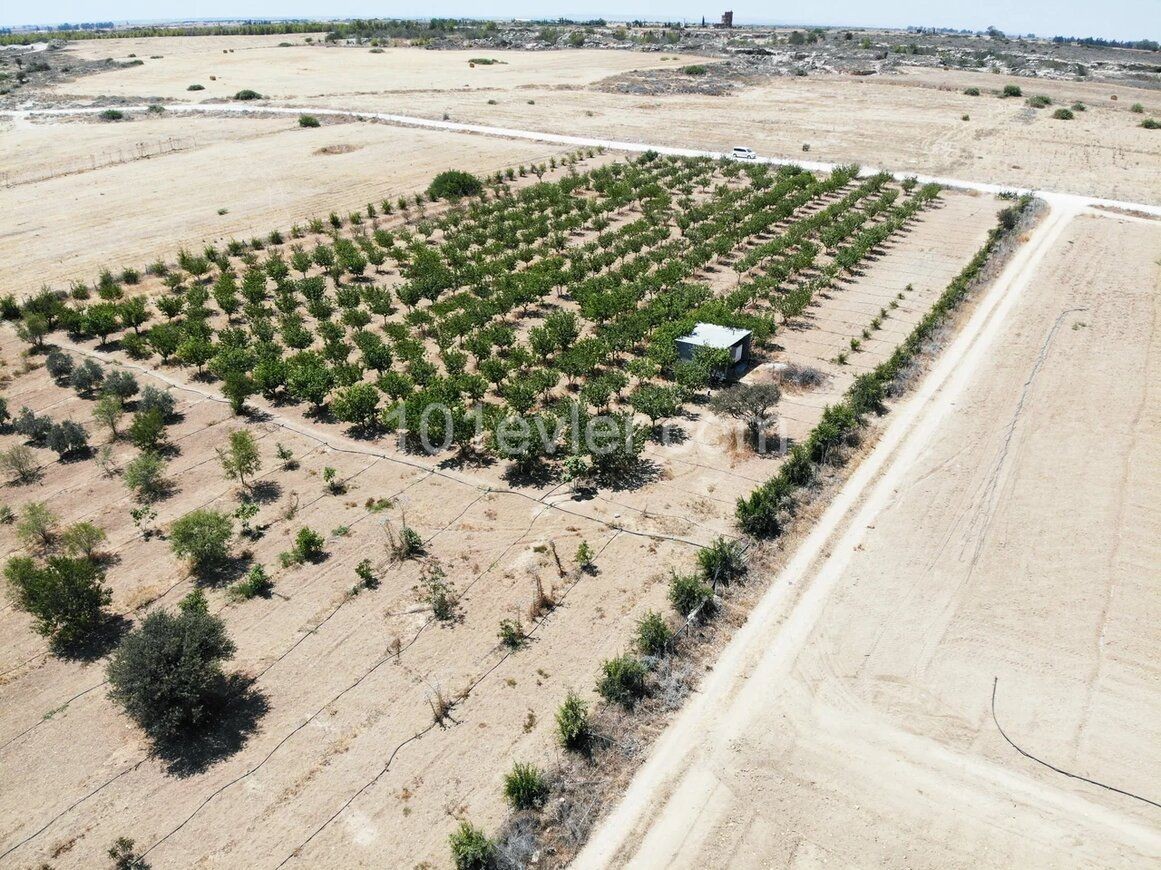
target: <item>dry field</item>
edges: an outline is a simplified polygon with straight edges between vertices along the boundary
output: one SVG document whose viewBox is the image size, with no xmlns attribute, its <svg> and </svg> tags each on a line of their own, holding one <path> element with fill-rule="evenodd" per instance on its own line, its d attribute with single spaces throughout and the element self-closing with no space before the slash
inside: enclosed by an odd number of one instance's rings
<svg viewBox="0 0 1161 870">
<path fill-rule="evenodd" d="M 481 173 L 546 159 L 563 151 L 551 146 L 356 123 L 301 129 L 294 119 L 199 118 L 143 119 L 116 126 L 75 120 L 33 124 L 0 135 L 21 147 L 44 147 L 22 171 L 54 173 L 52 178 L 0 188 L 0 208 L 7 217 L 0 241 L 0 281 L 27 294 L 46 284 L 62 288 L 73 280 L 87 280 L 103 268 L 138 267 L 173 253 L 175 240 L 191 248 L 288 229 L 292 223 L 334 211 L 344 214 L 375 202 L 421 191 L 435 174 L 451 166 Z M 97 168 L 55 175 L 78 164 L 97 162 Z M 189 147 L 165 151 L 170 138 Z M 101 165 L 114 152 L 127 161 Z M 135 158 L 139 147 L 148 156 Z"/>
<path fill-rule="evenodd" d="M 689 56 L 673 57 L 633 52 L 572 50 L 545 52 L 495 51 L 433 51 L 415 48 L 385 48 L 374 54 L 369 47 L 307 45 L 298 37 L 179 37 L 162 40 L 104 40 L 76 44 L 67 51 L 87 60 L 111 57 L 123 62 L 132 53 L 145 61 L 142 66 L 117 69 L 53 87 L 55 98 L 130 97 L 156 96 L 169 99 L 201 101 L 231 97 L 245 87 L 276 100 L 330 99 L 365 94 L 401 96 L 417 92 L 471 91 L 484 93 L 522 91 L 526 89 L 576 89 L 628 70 L 670 67 L 705 59 Z M 482 57 L 499 61 L 490 65 L 470 65 L 471 58 Z M 188 92 L 189 84 L 202 84 L 206 90 Z M 291 47 L 277 47 L 280 41 L 295 42 Z M 147 59 L 149 54 L 163 54 L 162 59 Z"/>
<path fill-rule="evenodd" d="M 351 94 L 343 108 L 396 112 L 523 129 L 716 150 L 744 144 L 764 155 L 860 164 L 962 179 L 1161 204 L 1161 182 L 1155 169 L 1161 162 L 1161 135 L 1139 127 L 1141 116 L 1128 111 L 1135 101 L 1161 113 L 1159 93 L 1105 85 L 1038 82 L 977 73 L 945 73 L 937 77 L 925 71 L 891 78 L 843 76 L 780 78 L 742 88 L 729 96 L 675 95 L 647 96 L 604 92 L 595 88 L 567 91 L 536 89 L 486 97 L 498 100 L 490 106 L 484 95 L 446 91 L 384 97 Z M 1050 110 L 1032 110 L 1020 99 L 1002 100 L 987 92 L 1011 82 L 1022 85 L 1026 95 L 1045 93 L 1065 105 L 1081 99 L 1089 108 L 1072 122 L 1053 121 Z M 979 86 L 985 95 L 973 98 L 960 93 L 968 86 Z M 307 101 L 319 107 L 338 102 L 329 98 Z"/>
<path fill-rule="evenodd" d="M 1159 672 L 1158 535 L 1161 519 L 1155 484 L 1161 469 L 1158 321 L 1161 316 L 1161 223 L 1082 215 L 1064 223 L 1023 293 L 1003 317 L 977 371 L 937 394 L 926 436 L 908 439 L 861 511 L 823 547 L 823 556 L 794 585 L 803 591 L 753 628 L 740 670 L 725 673 L 700 718 L 682 720 L 679 740 L 658 746 L 665 785 L 642 803 L 645 822 L 624 838 L 595 836 L 588 866 L 620 842 L 620 859 L 641 867 L 874 866 L 1144 866 L 1161 860 L 1157 806 L 1062 776 L 1021 756 L 1003 740 L 992 718 L 993 679 L 998 677 L 995 718 L 1022 749 L 1065 770 L 1156 801 L 1161 761 Z"/>
</svg>

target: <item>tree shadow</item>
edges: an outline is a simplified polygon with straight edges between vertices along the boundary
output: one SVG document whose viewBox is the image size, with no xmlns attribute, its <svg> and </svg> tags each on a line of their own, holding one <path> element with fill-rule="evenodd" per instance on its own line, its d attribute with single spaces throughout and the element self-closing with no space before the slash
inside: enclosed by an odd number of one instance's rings
<svg viewBox="0 0 1161 870">
<path fill-rule="evenodd" d="M 196 585 L 217 587 L 229 584 L 238 580 L 247 573 L 253 560 L 251 553 L 245 552 L 236 556 L 229 556 L 212 564 L 202 566 L 197 570 L 195 581 Z"/>
<path fill-rule="evenodd" d="M 557 481 L 557 472 L 552 466 L 542 461 L 538 461 L 528 464 L 511 463 L 501 476 L 509 485 L 516 487 L 525 486 L 535 488 L 541 488 Z"/>
<path fill-rule="evenodd" d="M 154 754 L 164 762 L 169 774 L 181 778 L 196 775 L 239 751 L 257 730 L 259 720 L 270 710 L 266 695 L 255 687 L 253 678 L 233 673 L 223 678 L 212 704 L 212 723 L 205 727 L 185 731 L 165 739 L 158 739 L 154 744 Z"/>
<path fill-rule="evenodd" d="M 686 428 L 667 421 L 652 428 L 650 432 L 650 440 L 663 446 L 678 445 L 682 444 L 689 440 L 690 436 Z"/>
<path fill-rule="evenodd" d="M 266 504 L 271 503 L 281 497 L 283 490 L 282 486 L 278 482 L 271 480 L 254 481 L 249 488 L 248 495 L 249 499 L 260 504 Z"/>
<path fill-rule="evenodd" d="M 479 468 L 491 467 L 496 461 L 496 457 L 484 452 L 470 448 L 462 450 L 457 450 L 452 455 L 438 463 L 437 468 L 452 468 L 461 469 L 466 467 Z"/>
<path fill-rule="evenodd" d="M 601 473 L 597 478 L 598 482 L 614 491 L 632 491 L 657 481 L 660 477 L 662 469 L 659 464 L 650 459 L 638 458 L 629 468 L 612 472 Z"/>
<path fill-rule="evenodd" d="M 89 663 L 102 659 L 114 650 L 132 625 L 132 621 L 121 614 L 109 614 L 99 627 L 83 640 L 70 644 L 53 643 L 52 648 L 55 655 L 61 659 L 78 662 Z"/>
<path fill-rule="evenodd" d="M 248 405 L 243 408 L 243 415 L 248 422 L 257 423 L 269 422 L 272 418 L 271 414 L 263 409 L 257 408 Z"/>
</svg>

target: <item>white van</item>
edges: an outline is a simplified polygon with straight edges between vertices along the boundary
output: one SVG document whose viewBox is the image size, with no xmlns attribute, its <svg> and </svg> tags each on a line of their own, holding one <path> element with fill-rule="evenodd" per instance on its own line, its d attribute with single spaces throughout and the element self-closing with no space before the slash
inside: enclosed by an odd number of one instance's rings
<svg viewBox="0 0 1161 870">
<path fill-rule="evenodd" d="M 732 150 L 731 155 L 734 159 L 747 160 L 757 160 L 757 154 L 751 149 L 747 147 L 735 146 Z"/>
</svg>

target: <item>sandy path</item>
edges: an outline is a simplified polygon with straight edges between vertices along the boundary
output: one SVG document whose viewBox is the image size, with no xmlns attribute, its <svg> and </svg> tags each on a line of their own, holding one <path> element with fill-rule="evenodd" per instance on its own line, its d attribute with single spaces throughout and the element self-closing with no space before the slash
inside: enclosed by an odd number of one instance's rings
<svg viewBox="0 0 1161 870">
<path fill-rule="evenodd" d="M 1161 249 L 1161 226 L 1084 217 L 1058 205 L 985 297 L 965 330 L 891 424 L 878 448 L 854 475 L 719 662 L 702 692 L 660 740 L 623 800 L 593 837 L 576 866 L 738 866 L 819 863 L 938 866 L 990 863 L 1138 863 L 1161 858 L 1158 813 L 1146 805 L 1068 780 L 1017 757 L 993 729 L 988 702 L 993 674 L 1001 674 L 999 712 L 1009 730 L 1063 766 L 1147 795 L 1161 768 L 1157 737 L 1156 602 L 1144 577 L 1156 576 L 1157 501 L 1146 483 L 1161 465 L 1156 440 L 1157 397 L 1146 382 L 1156 371 L 1156 255 Z M 1078 332 L 1085 346 L 1062 361 L 1048 352 Z M 1108 269 L 1109 254 L 1128 233 L 1134 256 Z M 1122 343 L 1119 359 L 1092 364 L 1108 340 Z M 1066 492 L 1073 502 L 1065 520 L 1057 507 Z M 1077 384 L 1079 365 L 1089 365 L 1095 375 Z M 1058 594 L 1069 606 L 1043 606 Z"/>
</svg>

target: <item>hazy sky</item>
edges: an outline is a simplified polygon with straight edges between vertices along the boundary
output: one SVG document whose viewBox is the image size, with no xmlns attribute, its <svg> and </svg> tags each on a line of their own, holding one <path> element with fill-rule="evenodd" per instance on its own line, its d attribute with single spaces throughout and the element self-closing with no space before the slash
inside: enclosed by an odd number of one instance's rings
<svg viewBox="0 0 1161 870">
<path fill-rule="evenodd" d="M 0 13 L 0 24 L 11 25 L 107 20 L 145 20 L 232 17 L 416 17 L 420 16 L 626 18 L 713 20 L 727 7 L 733 7 L 736 23 L 768 23 L 903 26 L 916 25 L 982 29 L 992 24 L 1007 32 L 1046 35 L 1088 35 L 1122 39 L 1161 38 L 1161 0 L 889 0 L 818 0 L 812 3 L 776 3 L 739 0 L 670 0 L 666 2 L 613 3 L 608 0 L 491 0 L 490 4 L 463 0 L 426 0 L 422 3 L 376 2 L 365 0 L 194 0 L 181 3 L 147 0 L 13 0 Z"/>
</svg>

